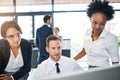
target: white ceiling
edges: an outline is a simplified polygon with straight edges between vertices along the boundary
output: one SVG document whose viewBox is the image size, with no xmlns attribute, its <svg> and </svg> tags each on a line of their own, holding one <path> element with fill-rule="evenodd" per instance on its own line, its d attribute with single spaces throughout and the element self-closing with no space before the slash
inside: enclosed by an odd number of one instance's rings
<svg viewBox="0 0 120 80">
<path fill-rule="evenodd" d="M 53 0 L 16 0 L 16 5 L 31 5 L 36 4 L 34 5 L 47 4 L 51 4 L 51 1 Z M 93 1 L 91 0 L 54 0 L 54 3 L 57 4 L 72 4 L 85 3 L 89 3 Z M 13 5 L 13 0 L 0 0 L 0 6 L 5 5 Z M 107 0 L 113 3 L 120 3 L 120 0 Z"/>
</svg>

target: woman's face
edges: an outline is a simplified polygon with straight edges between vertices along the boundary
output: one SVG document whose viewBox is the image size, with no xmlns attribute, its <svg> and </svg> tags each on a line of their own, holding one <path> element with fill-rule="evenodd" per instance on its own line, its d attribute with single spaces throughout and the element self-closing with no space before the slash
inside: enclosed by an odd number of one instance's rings
<svg viewBox="0 0 120 80">
<path fill-rule="evenodd" d="M 105 15 L 101 13 L 94 13 L 91 18 L 91 22 L 92 30 L 94 34 L 100 35 L 105 26 L 107 20 Z"/>
<path fill-rule="evenodd" d="M 12 27 L 8 29 L 6 33 L 6 38 L 5 38 L 9 43 L 11 47 L 19 47 L 20 46 L 21 36 L 20 32 L 16 29 L 16 28 Z"/>
<path fill-rule="evenodd" d="M 54 34 L 57 35 L 58 35 L 59 32 L 58 29 L 54 28 Z"/>
</svg>

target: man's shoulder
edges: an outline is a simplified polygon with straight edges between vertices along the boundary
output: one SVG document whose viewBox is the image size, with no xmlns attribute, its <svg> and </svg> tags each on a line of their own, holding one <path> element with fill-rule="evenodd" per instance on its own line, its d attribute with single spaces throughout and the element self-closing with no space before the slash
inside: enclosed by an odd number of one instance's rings
<svg viewBox="0 0 120 80">
<path fill-rule="evenodd" d="M 49 29 L 48 25 L 44 25 L 40 27 L 36 30 L 40 30 L 48 28 Z"/>
<path fill-rule="evenodd" d="M 46 60 L 45 60 L 38 65 L 38 66 L 42 66 L 47 64 L 48 60 L 47 58 Z"/>
<path fill-rule="evenodd" d="M 39 30 L 45 27 L 42 26 L 37 29 L 38 30 Z"/>
<path fill-rule="evenodd" d="M 72 58 L 67 57 L 65 56 L 61 56 L 62 60 L 69 61 L 67 62 L 71 61 L 69 62 L 74 62 L 76 61 Z"/>
</svg>

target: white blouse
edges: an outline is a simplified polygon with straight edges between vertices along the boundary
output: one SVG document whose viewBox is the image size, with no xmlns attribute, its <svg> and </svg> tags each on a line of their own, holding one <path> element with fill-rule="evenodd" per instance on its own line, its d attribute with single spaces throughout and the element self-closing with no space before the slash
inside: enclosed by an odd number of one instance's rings
<svg viewBox="0 0 120 80">
<path fill-rule="evenodd" d="M 112 62 L 118 62 L 119 60 L 119 51 L 117 37 L 106 30 L 104 29 L 100 36 L 97 40 L 94 41 L 93 42 L 91 37 L 92 33 L 91 34 L 92 30 L 88 30 L 85 37 L 84 46 L 87 56 L 87 59 L 88 65 L 97 66 L 103 66 L 107 65 L 106 66 L 110 65 L 109 62 L 110 62 L 109 60 L 110 58 Z"/>
<path fill-rule="evenodd" d="M 21 52 L 21 48 L 19 48 L 19 51 L 17 57 L 15 57 L 11 49 L 9 50 L 11 51 L 9 60 L 7 65 L 5 69 L 6 72 L 16 72 L 17 71 L 24 65 L 23 60 L 22 53 Z"/>
</svg>

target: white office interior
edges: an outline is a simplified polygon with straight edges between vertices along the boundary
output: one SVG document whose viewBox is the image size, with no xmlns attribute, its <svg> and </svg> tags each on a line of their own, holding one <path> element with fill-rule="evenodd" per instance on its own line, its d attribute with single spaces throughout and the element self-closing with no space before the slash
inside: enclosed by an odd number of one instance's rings
<svg viewBox="0 0 120 80">
<path fill-rule="evenodd" d="M 37 66 L 37 62 L 38 50 L 36 46 L 35 40 L 36 36 L 36 30 L 44 24 L 43 21 L 44 14 L 45 15 L 51 15 L 52 17 L 52 28 L 57 27 L 60 29 L 59 35 L 61 35 L 63 39 L 63 50 L 62 48 L 63 55 L 68 57 L 72 58 L 80 52 L 83 46 L 84 41 L 85 33 L 88 28 L 90 28 L 90 22 L 88 16 L 87 18 L 86 9 L 87 7 L 90 2 L 95 1 L 93 0 L 0 0 L 0 26 L 5 21 L 14 20 L 19 24 L 22 29 L 23 32 L 22 37 L 26 39 L 31 41 L 33 44 L 33 51 L 34 49 L 32 56 L 32 68 L 30 73 L 32 76 L 32 70 L 34 73 L 34 70 Z M 86 56 L 81 59 L 76 61 L 80 64 L 79 65 L 85 70 L 81 72 L 79 72 L 79 71 L 71 73 L 66 74 L 62 74 L 58 76 L 45 77 L 39 80 L 108 80 L 120 80 L 120 75 L 119 77 L 120 71 L 120 65 L 116 65 L 108 67 L 99 68 L 90 70 L 88 70 L 88 66 L 86 60 Z M 106 28 L 106 29 L 114 34 L 118 37 L 119 51 L 119 58 L 120 56 L 120 28 L 119 30 L 120 24 L 120 0 L 108 0 L 113 7 L 114 7 L 115 11 L 114 19 L 113 19 L 107 23 Z M 28 80 L 32 80 L 30 78 L 30 76 Z M 2 38 L 0 35 L 0 39 Z"/>
</svg>

